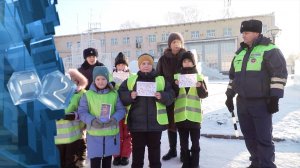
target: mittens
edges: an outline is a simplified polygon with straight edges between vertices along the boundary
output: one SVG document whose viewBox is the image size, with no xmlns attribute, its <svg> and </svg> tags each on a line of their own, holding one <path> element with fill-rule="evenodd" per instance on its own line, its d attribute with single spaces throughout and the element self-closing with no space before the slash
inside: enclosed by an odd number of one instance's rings
<svg viewBox="0 0 300 168">
<path fill-rule="evenodd" d="M 225 101 L 225 105 L 226 105 L 229 111 L 229 112 L 233 112 L 234 109 L 233 98 L 227 96 L 227 100 Z"/>
<path fill-rule="evenodd" d="M 268 110 L 271 114 L 275 113 L 279 111 L 279 98 L 277 97 L 272 96 L 274 97 L 270 97 L 269 101 L 267 105 Z"/>
<path fill-rule="evenodd" d="M 64 118 L 62 119 L 67 120 L 75 120 L 76 116 L 74 112 L 73 112 L 66 114 Z"/>
</svg>

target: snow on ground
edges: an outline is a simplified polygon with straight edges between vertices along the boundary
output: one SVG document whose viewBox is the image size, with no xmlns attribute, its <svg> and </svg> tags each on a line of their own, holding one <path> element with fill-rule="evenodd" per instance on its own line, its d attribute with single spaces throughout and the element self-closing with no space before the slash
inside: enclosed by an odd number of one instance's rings
<svg viewBox="0 0 300 168">
<path fill-rule="evenodd" d="M 295 85 L 289 80 L 285 90 L 285 97 L 279 101 L 279 105 L 280 111 L 273 116 L 273 137 L 278 138 L 285 139 L 285 141 L 279 142 L 274 142 L 275 146 L 276 163 L 278 168 L 300 168 L 300 102 L 299 104 L 300 96 L 300 87 Z M 201 149 L 200 156 L 200 168 L 241 168 L 246 167 L 250 164 L 249 159 L 249 154 L 246 148 L 243 140 L 221 139 L 200 137 L 200 144 Z M 211 134 L 234 135 L 234 131 L 230 113 L 228 112 L 224 103 L 226 98 L 225 93 L 228 81 L 224 80 L 224 81 L 208 81 L 209 97 L 203 100 L 204 117 L 202 125 L 201 134 Z M 182 165 L 178 157 L 167 161 L 162 161 L 162 168 L 178 168 Z M 165 130 L 162 136 L 161 155 L 164 155 L 168 150 L 168 142 L 167 133 Z M 145 162 L 144 167 L 148 167 L 147 151 L 145 154 Z M 131 163 L 127 166 L 111 166 L 114 167 L 118 167 L 129 168 Z M 178 140 L 178 156 L 179 154 L 179 138 Z M 86 167 L 90 167 L 88 163 Z"/>
</svg>

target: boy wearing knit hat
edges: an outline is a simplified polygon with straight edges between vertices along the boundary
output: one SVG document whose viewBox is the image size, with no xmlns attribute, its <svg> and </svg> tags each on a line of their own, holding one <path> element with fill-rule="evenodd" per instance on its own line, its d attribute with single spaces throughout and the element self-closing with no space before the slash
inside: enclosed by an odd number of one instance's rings
<svg viewBox="0 0 300 168">
<path fill-rule="evenodd" d="M 83 138 L 84 136 L 83 131 L 85 126 L 84 123 L 80 122 L 77 111 L 78 106 L 81 96 L 86 92 L 85 88 L 88 83 L 87 79 L 76 69 L 69 69 L 69 73 L 72 81 L 77 85 L 77 90 L 75 94 L 71 98 L 69 106 L 65 110 L 65 116 L 63 119 L 56 121 L 57 133 L 55 137 L 55 143 L 59 151 L 60 155 L 61 167 L 70 167 L 79 168 L 84 167 L 85 156 L 86 150 L 86 144 Z"/>
<path fill-rule="evenodd" d="M 120 165 L 125 166 L 129 164 L 129 158 L 131 154 L 132 150 L 131 140 L 131 136 L 125 123 L 125 118 L 123 118 L 120 122 L 119 124 L 120 128 L 120 152 L 118 155 L 114 155 L 113 165 L 118 166 L 116 165 Z M 121 52 L 119 52 L 119 53 L 115 59 L 115 68 L 113 71 L 112 75 L 114 79 L 114 82 L 116 82 L 115 88 L 118 89 L 120 85 L 123 81 L 127 79 L 130 73 L 128 68 L 128 64 L 125 55 Z"/>
<path fill-rule="evenodd" d="M 171 83 L 173 90 L 176 90 L 176 86 L 174 82 L 174 74 L 178 72 L 180 65 L 180 61 L 182 53 L 186 51 L 184 48 L 184 40 L 181 34 L 177 32 L 174 32 L 169 35 L 168 40 L 168 46 L 165 50 L 163 55 L 160 58 L 157 65 L 156 69 L 159 75 L 160 75 L 164 76 L 166 80 L 170 83 Z M 171 105 L 167 107 L 169 123 L 168 128 L 169 149 L 168 153 L 163 156 L 162 159 L 165 160 L 169 160 L 172 158 L 177 156 L 177 131 L 176 126 L 174 122 L 174 104 L 171 104 Z"/>
<path fill-rule="evenodd" d="M 78 70 L 88 79 L 88 84 L 85 89 L 88 90 L 90 86 L 93 81 L 92 76 L 93 68 L 96 66 L 103 66 L 105 65 L 97 60 L 98 54 L 98 53 L 97 49 L 93 48 L 86 48 L 83 52 L 83 57 L 85 61 L 84 62 Z"/>
<path fill-rule="evenodd" d="M 111 167 L 112 155 L 118 154 L 120 151 L 120 143 L 119 126 L 118 124 L 121 119 L 124 118 L 125 113 L 125 109 L 122 103 L 119 98 L 118 94 L 109 83 L 109 73 L 108 69 L 104 66 L 96 66 L 93 70 L 92 77 L 93 75 L 93 82 L 91 85 L 89 90 L 82 96 L 78 110 L 79 117 L 87 126 L 87 149 L 91 167 L 102 167 L 109 168 Z M 107 120 L 103 120 L 105 116 Z"/>
<path fill-rule="evenodd" d="M 200 138 L 200 131 L 202 119 L 202 110 L 201 105 L 202 99 L 208 96 L 207 88 L 202 74 L 198 74 L 196 67 L 194 56 L 192 52 L 188 51 L 188 52 L 183 53 L 181 60 L 181 67 L 178 74 L 175 74 L 175 83 L 177 86 L 176 93 L 175 110 L 176 112 L 174 116 L 176 125 L 178 129 L 180 139 L 180 143 L 182 154 L 183 163 L 182 168 L 199 168 L 200 146 L 199 142 Z M 183 80 L 179 76 L 186 74 L 194 74 L 197 81 L 194 86 L 188 87 L 184 87 L 178 88 L 179 80 Z M 189 137 L 192 143 L 190 150 L 189 148 Z"/>
<path fill-rule="evenodd" d="M 161 76 L 157 74 L 153 67 L 153 57 L 146 53 L 138 57 L 138 64 L 139 70 L 136 75 L 132 75 L 122 83 L 119 89 L 119 92 L 121 100 L 128 110 L 125 121 L 127 124 L 132 137 L 132 163 L 131 167 L 144 167 L 144 154 L 146 146 L 148 147 L 148 155 L 150 167 L 161 167 L 160 154 L 161 135 L 163 130 L 167 129 L 168 120 L 166 107 L 174 102 L 174 93 L 168 81 L 167 81 Z M 147 96 L 138 95 L 137 90 L 140 90 L 140 85 L 155 86 L 150 92 L 154 92 L 152 96 L 151 93 Z"/>
</svg>

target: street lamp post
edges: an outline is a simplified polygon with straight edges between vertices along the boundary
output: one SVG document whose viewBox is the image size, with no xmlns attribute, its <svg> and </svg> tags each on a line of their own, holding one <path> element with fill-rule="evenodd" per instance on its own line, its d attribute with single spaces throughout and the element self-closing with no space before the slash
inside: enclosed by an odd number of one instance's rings
<svg viewBox="0 0 300 168">
<path fill-rule="evenodd" d="M 281 30 L 282 29 L 280 29 L 276 26 L 273 27 L 267 31 L 268 34 L 269 32 L 272 38 L 272 41 L 275 45 L 275 39 L 278 34 Z"/>
</svg>

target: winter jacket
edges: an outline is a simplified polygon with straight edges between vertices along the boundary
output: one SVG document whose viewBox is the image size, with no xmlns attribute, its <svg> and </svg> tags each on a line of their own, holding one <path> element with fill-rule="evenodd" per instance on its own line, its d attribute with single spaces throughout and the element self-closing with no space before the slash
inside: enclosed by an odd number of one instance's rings
<svg viewBox="0 0 300 168">
<path fill-rule="evenodd" d="M 200 128 L 201 124 L 196 122 L 188 121 L 190 120 L 184 120 L 186 121 L 177 122 L 176 125 L 179 128 Z M 208 97 L 208 93 L 206 84 L 204 80 L 201 83 L 201 87 L 197 87 L 197 93 L 199 98 L 203 99 L 207 97 Z M 194 67 L 188 68 L 181 68 L 179 71 L 180 74 L 193 74 L 198 73 L 198 72 L 195 66 Z M 179 89 L 178 85 L 176 85 L 175 91 L 176 97 L 178 97 Z M 187 94 L 190 88 L 188 87 L 185 88 L 186 92 Z"/>
<path fill-rule="evenodd" d="M 91 158 L 107 156 L 112 156 L 110 155 L 118 154 L 120 151 L 120 137 L 119 133 L 115 136 L 92 136 L 87 133 L 87 139 L 88 157 Z M 88 109 L 89 109 L 87 100 L 86 95 L 83 95 L 80 101 L 78 109 L 78 113 L 80 118 L 83 122 L 87 124 L 87 127 L 91 127 L 92 120 L 96 118 L 96 117 L 90 114 Z M 124 118 L 125 112 L 125 108 L 122 103 L 118 97 L 115 109 L 115 112 L 111 117 L 115 118 L 118 122 L 122 119 Z M 96 89 L 94 84 L 93 83 L 89 89 L 99 94 L 106 94 L 111 91 L 111 90 L 107 88 L 100 90 Z"/>
<path fill-rule="evenodd" d="M 158 131 L 162 131 L 166 129 L 166 125 L 160 125 L 157 120 L 157 116 L 156 101 L 157 101 L 167 106 L 173 103 L 175 95 L 173 90 L 171 88 L 170 84 L 165 80 L 165 87 L 164 91 L 160 92 L 161 94 L 161 98 L 162 99 L 158 100 L 154 97 L 149 97 L 139 96 L 135 99 L 131 99 L 131 91 L 128 90 L 127 81 L 126 79 L 121 85 L 119 89 L 119 94 L 121 100 L 125 106 L 132 105 L 128 113 L 128 119 L 127 123 L 129 131 L 134 132 L 143 132 Z M 155 77 L 159 76 L 157 75 L 156 71 L 152 70 L 152 72 L 148 73 L 142 73 L 140 70 L 137 74 L 138 76 L 137 81 L 150 82 L 155 82 Z M 136 92 L 136 83 L 132 89 Z"/>
<path fill-rule="evenodd" d="M 243 41 L 240 48 L 233 59 L 229 73 L 230 81 L 226 93 L 227 96 L 232 98 L 237 94 L 242 97 L 247 98 L 267 98 L 273 96 L 278 98 L 282 98 L 284 94 L 284 87 L 286 83 L 287 78 L 287 74 L 286 63 L 283 55 L 279 49 L 275 45 L 271 43 L 270 39 L 260 35 L 258 39 L 254 42 L 252 47 L 250 49 Z"/>
<path fill-rule="evenodd" d="M 80 72 L 88 79 L 88 84 L 85 89 L 88 90 L 93 81 L 93 75 L 92 77 L 93 68 L 96 66 L 104 66 L 104 64 L 100 62 L 97 61 L 94 65 L 90 65 L 87 61 L 85 61 L 78 70 Z"/>
<path fill-rule="evenodd" d="M 174 74 L 178 73 L 180 66 L 181 55 L 186 51 L 185 49 L 181 49 L 177 55 L 173 55 L 171 51 L 171 49 L 167 49 L 164 51 L 164 55 L 159 58 L 156 69 L 158 75 L 164 76 L 167 81 L 171 84 L 173 89 L 176 88 L 176 85 L 174 85 Z"/>
</svg>

